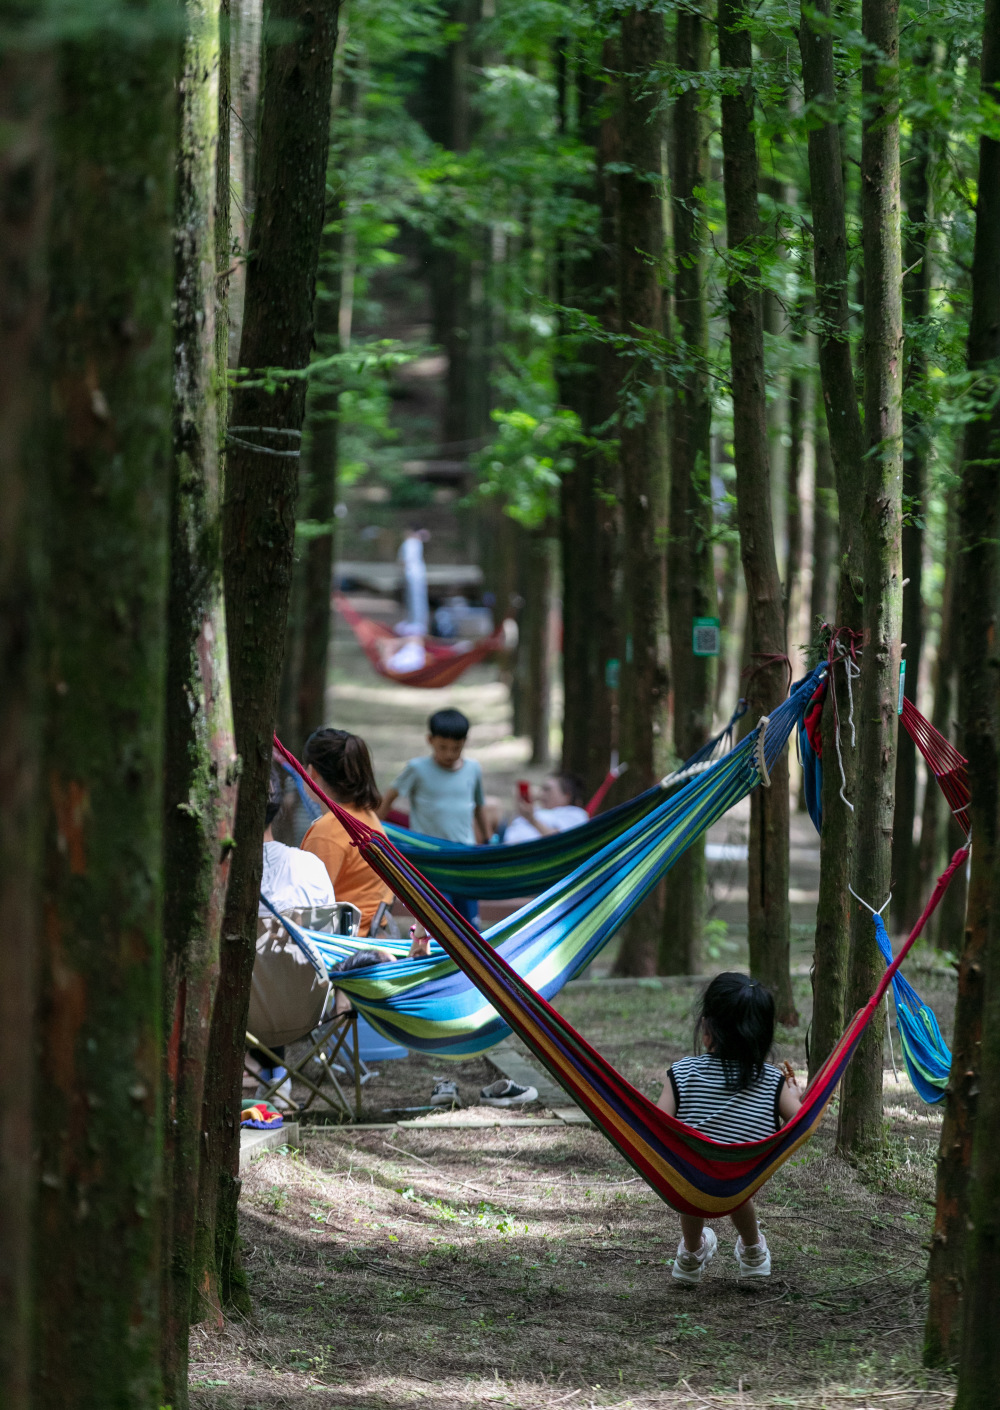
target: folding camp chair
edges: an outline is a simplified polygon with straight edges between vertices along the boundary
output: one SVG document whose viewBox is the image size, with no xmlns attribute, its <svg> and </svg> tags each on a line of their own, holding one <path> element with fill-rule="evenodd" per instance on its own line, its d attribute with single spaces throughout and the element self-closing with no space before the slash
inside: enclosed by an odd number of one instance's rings
<svg viewBox="0 0 1000 1410">
<path fill-rule="evenodd" d="M 310 1093 L 301 1111 L 320 1101 L 340 1116 L 352 1117 L 351 1107 L 337 1077 L 334 1062 L 339 1053 L 350 1056 L 354 1079 L 354 1119 L 360 1119 L 363 1066 L 358 1052 L 357 1015 L 353 1009 L 335 1014 L 335 989 L 319 952 L 301 932 L 294 936 L 274 917 L 259 919 L 246 1042 L 249 1047 L 259 1050 L 273 1065 L 285 1068 L 288 1074 L 267 1085 L 259 1100 L 271 1101 L 288 1078 L 305 1086 Z M 298 927 L 338 934 L 357 935 L 361 912 L 352 903 L 339 903 L 335 906 L 290 912 L 288 917 Z M 293 1060 L 290 1056 L 279 1058 L 272 1049 L 307 1040 L 307 1048 Z M 319 1083 L 304 1070 L 312 1061 L 319 1065 Z M 320 1085 L 327 1080 L 333 1089 L 333 1096 Z"/>
</svg>

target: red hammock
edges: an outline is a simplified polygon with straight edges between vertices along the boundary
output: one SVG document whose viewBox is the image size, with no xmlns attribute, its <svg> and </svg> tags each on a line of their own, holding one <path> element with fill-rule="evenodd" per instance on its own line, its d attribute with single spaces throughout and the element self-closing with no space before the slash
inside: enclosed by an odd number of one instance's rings
<svg viewBox="0 0 1000 1410">
<path fill-rule="evenodd" d="M 448 643 L 425 637 L 423 642 L 426 659 L 424 665 L 410 671 L 397 671 L 388 666 L 380 643 L 392 642 L 398 647 L 404 642 L 392 629 L 359 614 L 341 594 L 334 594 L 334 606 L 351 628 L 369 661 L 381 676 L 400 684 L 429 689 L 444 687 L 454 683 L 471 665 L 476 664 L 503 647 L 506 637 L 503 625 L 487 637 L 473 643 Z"/>
<path fill-rule="evenodd" d="M 940 787 L 958 823 L 968 838 L 972 830 L 969 812 L 970 794 L 966 760 L 959 752 L 920 712 L 909 699 L 904 697 L 901 721 Z"/>
</svg>

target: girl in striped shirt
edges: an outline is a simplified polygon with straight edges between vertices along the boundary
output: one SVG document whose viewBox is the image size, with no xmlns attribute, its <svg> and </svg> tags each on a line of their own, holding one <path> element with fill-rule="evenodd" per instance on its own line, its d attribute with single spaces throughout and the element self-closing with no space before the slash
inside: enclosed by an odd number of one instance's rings
<svg viewBox="0 0 1000 1410">
<path fill-rule="evenodd" d="M 717 1142 L 729 1144 L 759 1140 L 773 1133 L 798 1110 L 803 1098 L 791 1069 L 781 1070 L 766 1061 L 774 1039 L 775 1009 L 773 995 L 758 981 L 738 972 L 720 973 L 706 988 L 695 1027 L 695 1048 L 705 1049 L 700 1055 L 682 1059 L 670 1067 L 658 1106 Z M 687 1284 L 698 1284 L 718 1246 L 717 1236 L 701 1217 L 681 1214 L 682 1236 L 673 1265 L 672 1278 Z M 771 1275 L 771 1257 L 751 1199 L 730 1215 L 738 1235 L 735 1252 L 740 1278 L 762 1278 Z"/>
</svg>

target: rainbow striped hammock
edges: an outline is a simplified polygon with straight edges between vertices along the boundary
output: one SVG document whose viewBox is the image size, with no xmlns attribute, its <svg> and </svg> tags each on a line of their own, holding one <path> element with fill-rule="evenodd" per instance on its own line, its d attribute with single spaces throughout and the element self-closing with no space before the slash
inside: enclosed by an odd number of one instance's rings
<svg viewBox="0 0 1000 1410">
<path fill-rule="evenodd" d="M 792 695 L 730 753 L 696 775 L 673 797 L 660 796 L 659 805 L 559 883 L 484 934 L 486 940 L 533 990 L 549 1000 L 594 958 L 693 840 L 754 788 L 780 754 L 825 665 L 793 690 Z M 409 1048 L 459 1060 L 486 1051 L 509 1035 L 510 1024 L 482 995 L 446 947 L 434 946 L 430 958 L 368 966 L 337 976 L 337 985 L 350 994 L 356 1008 L 385 1036 Z M 408 887 L 420 887 L 430 908 L 446 904 L 418 869 L 380 834 L 371 834 L 354 821 L 347 829 L 359 844 L 379 846 L 394 868 L 404 868 Z M 349 940 L 311 931 L 298 932 L 304 947 L 314 946 L 328 966 L 354 950 L 371 947 L 371 940 Z M 397 886 L 395 870 L 388 883 L 406 901 L 410 892 Z M 296 769 L 301 767 L 278 743 L 277 747 Z M 409 946 L 386 946 L 402 957 Z M 440 921 L 426 928 L 438 936 Z M 286 922 L 290 934 L 298 929 Z"/>
<path fill-rule="evenodd" d="M 710 768 L 719 753 L 731 748 L 736 725 L 746 712 L 746 701 L 741 699 L 728 724 L 671 774 L 636 797 L 569 830 L 523 843 L 488 847 L 454 844 L 389 824 L 385 830 L 400 852 L 418 867 L 424 877 L 449 895 L 467 896 L 482 900 L 534 895 L 555 885 L 647 816 L 663 802 L 665 791 Z"/>
<path fill-rule="evenodd" d="M 753 1195 L 814 1132 L 866 1027 L 881 1002 L 901 964 L 968 852 L 962 848 L 939 879 L 920 919 L 865 1006 L 854 1016 L 836 1047 L 816 1075 L 798 1112 L 775 1134 L 757 1142 L 723 1145 L 665 1113 L 621 1076 L 503 957 L 436 892 L 384 836 L 366 827 L 317 789 L 317 795 L 336 813 L 367 861 L 431 932 L 451 958 L 624 1157 L 664 1201 L 682 1213 L 715 1217 L 731 1213 Z M 292 757 L 276 739 L 276 747 L 293 763 Z"/>
</svg>

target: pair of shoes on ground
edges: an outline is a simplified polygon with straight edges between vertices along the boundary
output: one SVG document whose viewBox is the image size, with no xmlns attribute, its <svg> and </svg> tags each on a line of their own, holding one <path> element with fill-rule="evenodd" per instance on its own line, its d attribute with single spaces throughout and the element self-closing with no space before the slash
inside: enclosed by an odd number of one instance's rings
<svg viewBox="0 0 1000 1410">
<path fill-rule="evenodd" d="M 255 1100 L 261 1100 L 275 1082 L 280 1082 L 280 1086 L 266 1099 L 277 1110 L 293 1110 L 295 1105 L 292 1096 L 292 1084 L 285 1067 L 274 1068 L 261 1068 L 258 1074 L 258 1085 L 255 1095 Z"/>
<path fill-rule="evenodd" d="M 701 1247 L 693 1252 L 687 1249 L 683 1237 L 679 1243 L 672 1270 L 672 1278 L 687 1285 L 697 1285 L 701 1282 L 708 1265 L 718 1248 L 718 1238 L 714 1231 L 706 1226 L 703 1232 Z M 742 1239 L 738 1237 L 734 1253 L 739 1269 L 740 1280 L 767 1278 L 771 1273 L 771 1255 L 762 1232 L 757 1245 L 745 1246 Z"/>
<path fill-rule="evenodd" d="M 500 1079 L 480 1090 L 480 1104 L 497 1107 L 508 1107 L 527 1104 L 538 1099 L 538 1091 L 532 1086 L 522 1086 L 508 1079 Z M 430 1100 L 431 1106 L 452 1107 L 460 1105 L 459 1091 L 455 1082 L 439 1078 L 434 1087 Z"/>
</svg>

